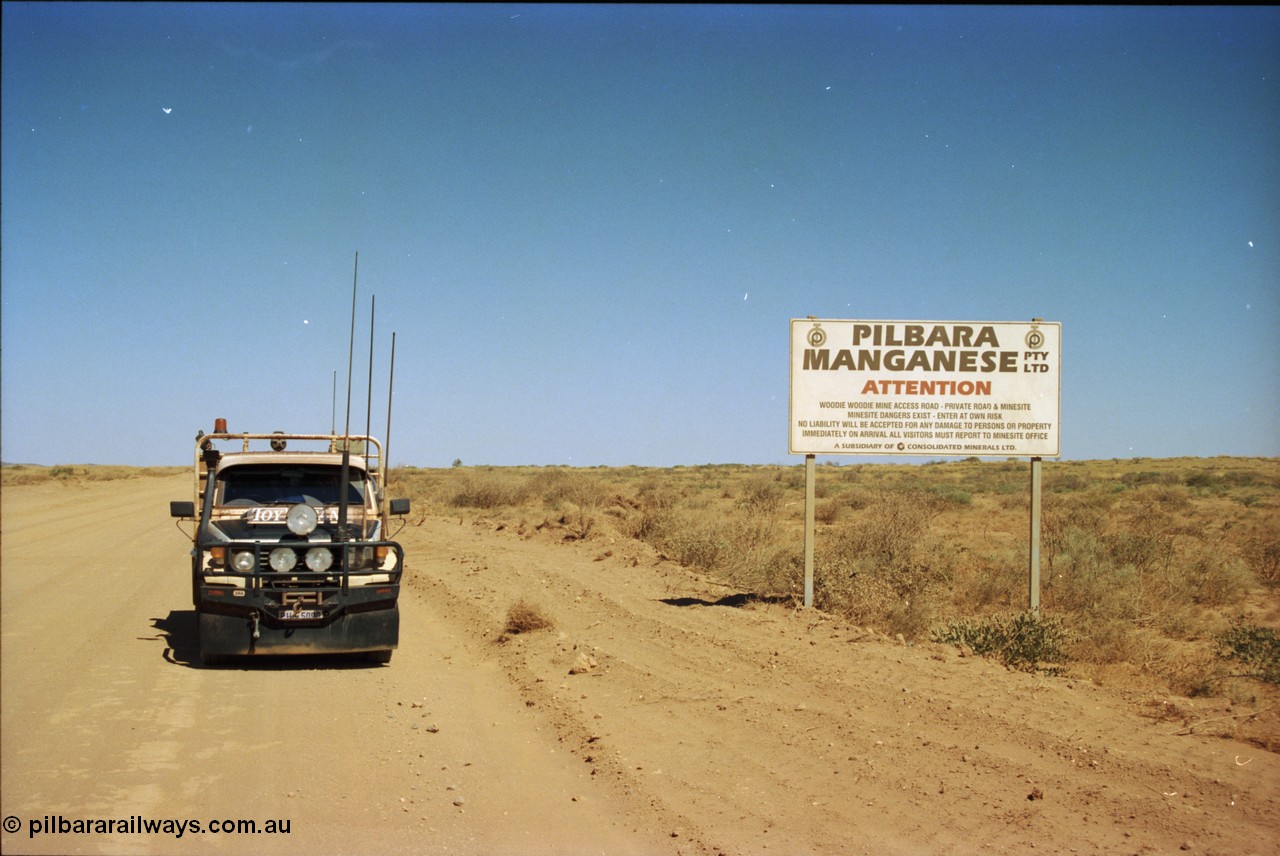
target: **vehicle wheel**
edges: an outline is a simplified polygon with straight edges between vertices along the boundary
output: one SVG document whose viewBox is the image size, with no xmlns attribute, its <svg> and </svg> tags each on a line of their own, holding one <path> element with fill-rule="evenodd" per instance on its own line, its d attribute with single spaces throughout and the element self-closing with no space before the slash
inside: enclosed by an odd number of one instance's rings
<svg viewBox="0 0 1280 856">
<path fill-rule="evenodd" d="M 383 650 L 381 651 L 372 651 L 366 653 L 366 658 L 370 663 L 379 664 L 386 664 L 391 661 L 393 650 Z"/>
</svg>

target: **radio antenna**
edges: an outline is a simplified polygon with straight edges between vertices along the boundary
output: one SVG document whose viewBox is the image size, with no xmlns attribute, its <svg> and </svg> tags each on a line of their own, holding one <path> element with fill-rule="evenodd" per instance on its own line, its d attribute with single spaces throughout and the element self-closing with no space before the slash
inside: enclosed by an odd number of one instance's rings
<svg viewBox="0 0 1280 856">
<path fill-rule="evenodd" d="M 352 304 L 349 343 L 348 375 L 346 408 L 339 493 L 339 516 L 337 534 L 339 542 L 349 540 L 347 525 L 348 509 L 348 495 L 350 475 L 350 417 L 356 299 L 358 276 L 358 250 L 355 255 L 355 265 L 353 275 Z M 346 567 L 345 550 L 343 567 Z"/>
<path fill-rule="evenodd" d="M 386 486 L 390 472 L 390 458 L 389 453 L 390 447 L 391 421 L 394 377 L 395 343 L 396 334 L 393 330 L 391 344 L 390 367 L 389 378 L 388 395 L 387 422 L 383 452 L 385 469 L 383 474 L 384 496 L 390 495 Z"/>
<path fill-rule="evenodd" d="M 367 393 L 365 443 L 364 452 L 367 468 L 370 451 L 368 438 L 371 432 L 371 408 L 374 354 L 374 324 L 376 305 L 376 293 L 371 298 L 370 325 L 369 362 L 368 370 Z"/>
</svg>

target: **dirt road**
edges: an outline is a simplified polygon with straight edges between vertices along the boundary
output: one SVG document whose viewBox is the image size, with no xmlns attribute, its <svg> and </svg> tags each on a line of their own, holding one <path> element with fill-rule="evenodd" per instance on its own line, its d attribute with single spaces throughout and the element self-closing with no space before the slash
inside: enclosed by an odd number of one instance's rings
<svg viewBox="0 0 1280 856">
<path fill-rule="evenodd" d="M 1280 835 L 1280 757 L 1256 746 L 1213 735 L 1214 725 L 1244 714 L 1219 701 L 1155 698 L 1016 672 L 939 646 L 904 646 L 875 634 L 713 585 L 628 542 L 564 542 L 532 527 L 415 515 L 399 537 L 409 556 L 400 648 L 388 667 L 330 659 L 278 659 L 207 670 L 197 663 L 186 559 L 189 542 L 167 517 L 167 502 L 190 492 L 186 478 L 140 478 L 123 481 L 5 488 L 2 532 L 3 780 L 3 853 L 913 854 L 918 853 L 1275 853 Z M 550 629 L 503 638 L 507 607 L 523 597 L 555 622 Z M 215 833 L 208 827 L 222 820 L 288 823 L 289 833 Z M 59 833 L 58 826 L 113 819 L 123 830 Z M 138 823 L 168 820 L 201 824 L 152 833 L 137 832 Z"/>
</svg>

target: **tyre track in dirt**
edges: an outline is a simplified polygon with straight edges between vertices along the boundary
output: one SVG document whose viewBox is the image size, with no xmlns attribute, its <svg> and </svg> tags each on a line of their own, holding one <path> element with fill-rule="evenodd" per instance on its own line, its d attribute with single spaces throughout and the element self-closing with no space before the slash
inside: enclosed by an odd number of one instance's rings
<svg viewBox="0 0 1280 856">
<path fill-rule="evenodd" d="M 596 769 L 622 783 L 624 793 L 704 851 L 732 853 L 915 853 L 1024 852 L 1032 848 L 1089 853 L 1138 852 L 1269 853 L 1279 821 L 1275 803 L 1280 777 L 1275 755 L 1232 741 L 1176 733 L 1173 725 L 1137 716 L 1130 698 L 1076 681 L 1025 674 L 939 646 L 907 646 L 809 611 L 758 603 L 646 553 L 635 544 L 559 543 L 527 526 L 427 518 L 408 535 L 433 559 L 425 588 L 457 605 L 454 619 L 470 623 L 526 698 L 553 709 L 562 739 Z M 506 608 L 518 598 L 532 599 L 554 618 L 556 627 L 495 644 Z M 596 663 L 581 674 L 568 674 L 583 655 Z"/>
</svg>

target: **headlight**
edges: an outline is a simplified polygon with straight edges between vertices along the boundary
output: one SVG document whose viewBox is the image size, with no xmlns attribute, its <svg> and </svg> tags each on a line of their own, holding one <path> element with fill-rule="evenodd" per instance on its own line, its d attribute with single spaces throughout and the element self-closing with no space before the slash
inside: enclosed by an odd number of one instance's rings
<svg viewBox="0 0 1280 856">
<path fill-rule="evenodd" d="M 321 547 L 313 547 L 306 552 L 305 563 L 310 570 L 314 572 L 322 572 L 327 570 L 332 564 L 333 560 L 333 556 L 329 549 Z"/>
<path fill-rule="evenodd" d="M 235 570 L 242 573 L 248 573 L 254 571 L 256 563 L 254 553 L 249 551 L 242 551 L 237 553 L 233 556 L 232 565 Z"/>
<path fill-rule="evenodd" d="M 318 515 L 315 509 L 303 502 L 290 508 L 287 514 L 286 523 L 288 529 L 296 535 L 305 536 L 315 530 L 318 524 Z"/>
<path fill-rule="evenodd" d="M 297 565 L 297 556 L 293 549 L 285 547 L 277 547 L 270 552 L 269 557 L 269 564 L 271 568 L 277 572 L 283 573 L 291 570 Z"/>
<path fill-rule="evenodd" d="M 348 565 L 349 570 L 366 570 L 374 567 L 373 559 L 374 549 L 366 546 L 361 548 L 348 548 L 346 552 Z"/>
</svg>

